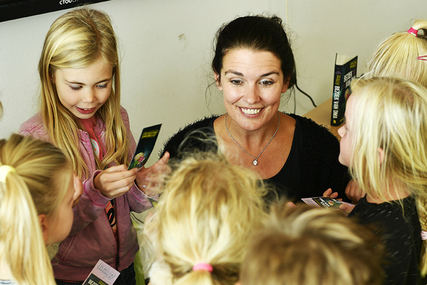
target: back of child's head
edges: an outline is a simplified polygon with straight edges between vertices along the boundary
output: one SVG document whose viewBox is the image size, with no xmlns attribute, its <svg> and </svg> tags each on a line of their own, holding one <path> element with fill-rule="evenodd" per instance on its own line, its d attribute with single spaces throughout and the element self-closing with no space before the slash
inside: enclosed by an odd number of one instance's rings
<svg viewBox="0 0 427 285">
<path fill-rule="evenodd" d="M 381 285 L 384 275 L 381 265 L 383 253 L 383 246 L 374 234 L 368 229 L 343 215 L 340 211 L 303 205 L 284 209 L 273 204 L 269 217 L 261 228 L 255 231 L 248 244 L 248 248 L 242 265 L 241 280 L 241 285 L 281 285 L 342 285 Z"/>
<path fill-rule="evenodd" d="M 0 257 L 9 267 L 14 280 L 19 284 L 54 284 L 52 269 L 43 238 L 38 215 L 43 214 L 53 219 L 59 210 L 59 206 L 65 197 L 72 174 L 71 165 L 64 154 L 52 144 L 14 134 L 7 140 L 0 140 L 0 239 Z"/>
<path fill-rule="evenodd" d="M 380 43 L 375 52 L 373 53 L 369 62 L 368 70 L 372 72 L 372 76 L 399 77 L 418 82 L 427 87 L 427 20 L 416 20 L 410 30 L 402 32 L 395 33 Z"/>
<path fill-rule="evenodd" d="M 239 166 L 228 164 L 225 159 L 212 155 L 207 155 L 202 158 L 194 158 L 190 157 L 183 160 L 167 181 L 164 192 L 156 209 L 157 213 L 150 226 L 152 231 L 156 232 L 155 247 L 161 255 L 161 259 L 167 266 L 171 274 L 172 284 L 235 284 L 238 280 L 246 240 L 252 229 L 256 228 L 264 215 L 264 205 L 262 197 L 265 192 L 262 182 L 257 179 L 257 175 Z"/>
<path fill-rule="evenodd" d="M 349 124 L 351 125 L 353 136 L 353 148 L 354 152 L 349 167 L 353 176 L 365 191 L 370 191 L 378 197 L 386 201 L 384 194 L 394 195 L 388 192 L 389 186 L 399 186 L 410 193 L 417 194 L 424 193 L 427 186 L 427 89 L 418 83 L 398 78 L 379 77 L 365 80 L 357 80 L 351 85 L 352 93 L 350 97 L 357 98 Z M 380 148 L 384 154 L 380 160 Z"/>
<path fill-rule="evenodd" d="M 112 68 L 112 88 L 110 96 L 104 104 L 97 110 L 97 115 L 106 123 L 105 143 L 107 152 L 100 161 L 96 160 L 99 169 L 103 169 L 109 164 L 114 161 L 119 164 L 128 163 L 128 145 L 125 128 L 120 113 L 120 82 L 119 59 L 116 36 L 113 29 L 110 18 L 106 13 L 84 6 L 62 15 L 52 24 L 46 36 L 38 67 L 41 83 L 41 112 L 45 126 L 53 143 L 63 150 L 70 158 L 73 164 L 73 169 L 80 178 L 83 174 L 90 175 L 86 165 L 78 150 L 78 134 L 77 129 L 80 125 L 71 112 L 61 104 L 53 80 L 56 70 L 66 68 L 85 68 L 92 64 L 100 58 L 109 64 Z"/>
</svg>

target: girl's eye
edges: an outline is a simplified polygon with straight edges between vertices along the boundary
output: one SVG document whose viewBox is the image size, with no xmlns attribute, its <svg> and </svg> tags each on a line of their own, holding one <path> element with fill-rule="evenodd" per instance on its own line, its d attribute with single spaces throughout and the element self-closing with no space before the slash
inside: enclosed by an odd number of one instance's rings
<svg viewBox="0 0 427 285">
<path fill-rule="evenodd" d="M 98 88 L 107 88 L 108 84 L 100 84 L 102 85 L 97 85 Z"/>
<path fill-rule="evenodd" d="M 81 89 L 83 87 L 81 86 L 74 86 L 70 85 L 70 87 L 71 89 L 76 91 Z"/>
</svg>

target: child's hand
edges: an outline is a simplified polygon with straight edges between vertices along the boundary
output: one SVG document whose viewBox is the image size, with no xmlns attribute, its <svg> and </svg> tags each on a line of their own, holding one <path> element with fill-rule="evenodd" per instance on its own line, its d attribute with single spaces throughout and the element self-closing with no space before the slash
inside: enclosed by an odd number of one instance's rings
<svg viewBox="0 0 427 285">
<path fill-rule="evenodd" d="M 324 197 L 335 199 L 338 197 L 338 193 L 337 192 L 333 192 L 331 188 L 327 189 L 323 194 L 323 198 Z M 341 197 L 340 199 L 336 199 L 338 200 L 342 200 Z"/>
<path fill-rule="evenodd" d="M 359 186 L 357 182 L 353 180 L 351 180 L 348 184 L 345 190 L 345 193 L 352 203 L 357 204 L 360 199 L 360 198 L 364 197 L 365 193 Z"/>
<path fill-rule="evenodd" d="M 344 203 L 340 205 L 339 208 L 341 210 L 347 215 L 351 213 L 355 206 L 353 206 L 346 204 L 345 205 Z"/>
<path fill-rule="evenodd" d="M 102 171 L 94 177 L 94 186 L 105 196 L 112 199 L 120 196 L 124 194 L 131 189 L 133 185 L 136 178 L 136 174 L 137 170 L 136 168 L 128 170 L 125 165 L 119 165 L 117 166 L 113 166 Z"/>
<path fill-rule="evenodd" d="M 81 179 L 74 173 L 73 172 L 74 182 L 74 187 L 73 202 L 72 207 L 74 207 L 79 201 L 79 200 L 83 193 L 83 185 Z"/>
<path fill-rule="evenodd" d="M 136 176 L 136 182 L 138 186 L 145 194 L 149 196 L 153 196 L 159 194 L 162 190 L 166 174 L 167 176 L 171 172 L 171 168 L 167 165 L 170 155 L 167 151 L 162 158 L 152 166 L 148 168 L 141 168 L 138 172 Z"/>
</svg>

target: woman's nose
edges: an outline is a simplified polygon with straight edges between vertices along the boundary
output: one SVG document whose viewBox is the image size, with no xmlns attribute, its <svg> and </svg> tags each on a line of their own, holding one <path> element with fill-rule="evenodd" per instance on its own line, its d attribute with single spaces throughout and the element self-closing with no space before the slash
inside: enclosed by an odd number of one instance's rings
<svg viewBox="0 0 427 285">
<path fill-rule="evenodd" d="M 259 91 L 256 85 L 251 85 L 246 87 L 245 90 L 245 95 L 244 93 L 245 101 L 249 104 L 253 104 L 259 101 L 260 96 L 259 95 Z"/>
</svg>

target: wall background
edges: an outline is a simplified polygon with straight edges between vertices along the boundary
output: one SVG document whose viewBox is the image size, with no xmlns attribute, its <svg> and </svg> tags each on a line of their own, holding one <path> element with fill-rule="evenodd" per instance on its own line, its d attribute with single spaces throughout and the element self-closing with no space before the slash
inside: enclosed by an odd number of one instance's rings
<svg viewBox="0 0 427 285">
<path fill-rule="evenodd" d="M 346 0 L 217 0 L 213 1 L 199 0 L 112 0 L 92 5 L 96 8 L 103 10 L 111 16 L 121 49 L 122 61 L 122 104 L 129 112 L 133 135 L 138 137 L 143 127 L 158 123 L 163 124 L 154 152 L 147 165 L 154 164 L 164 141 L 182 126 L 206 115 L 225 112 L 221 95 L 214 86 L 208 87 L 214 81 L 210 63 L 213 53 L 213 40 L 218 27 L 238 16 L 263 13 L 279 15 L 286 23 L 297 63 L 298 81 L 300 88 L 312 96 L 316 103 L 320 104 L 332 95 L 333 68 L 335 53 L 359 56 L 359 75 L 365 71 L 365 66 L 369 56 L 381 40 L 395 32 L 409 29 L 415 19 L 427 18 L 427 1 L 423 0 L 360 0 L 356 1 Z M 19 125 L 35 113 L 38 107 L 36 100 L 39 88 L 37 65 L 45 35 L 53 21 L 68 10 L 64 10 L 0 23 L 0 100 L 5 108 L 0 124 L 0 138 L 6 138 L 18 130 Z M 314 108 L 309 100 L 297 91 L 295 107 L 293 97 L 289 101 L 283 100 L 281 110 L 291 112 L 296 108 L 296 114 L 303 114 Z"/>
</svg>

